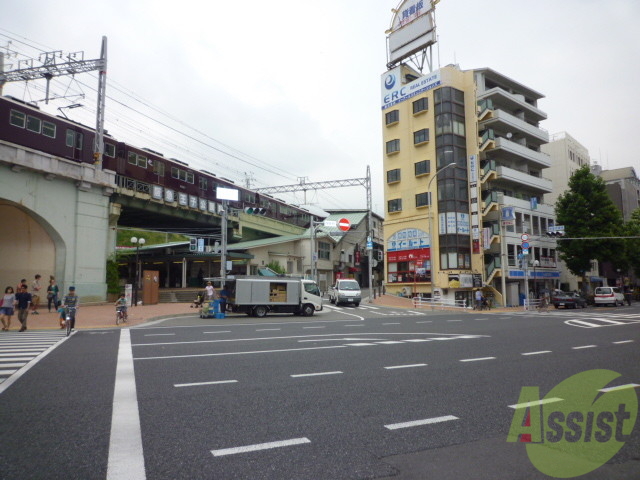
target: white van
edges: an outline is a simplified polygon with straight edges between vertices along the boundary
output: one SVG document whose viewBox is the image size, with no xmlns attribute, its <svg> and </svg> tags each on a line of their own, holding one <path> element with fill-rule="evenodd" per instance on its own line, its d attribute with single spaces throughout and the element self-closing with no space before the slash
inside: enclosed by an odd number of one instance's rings
<svg viewBox="0 0 640 480">
<path fill-rule="evenodd" d="M 614 306 L 620 305 L 624 305 L 624 296 L 619 287 L 597 287 L 595 290 L 595 295 L 594 299 L 595 305 L 603 305 L 610 304 Z"/>
<path fill-rule="evenodd" d="M 341 303 L 353 305 L 357 307 L 361 301 L 361 290 L 357 281 L 353 279 L 337 279 L 335 285 L 329 289 L 329 299 L 331 304 L 340 305 Z"/>
</svg>

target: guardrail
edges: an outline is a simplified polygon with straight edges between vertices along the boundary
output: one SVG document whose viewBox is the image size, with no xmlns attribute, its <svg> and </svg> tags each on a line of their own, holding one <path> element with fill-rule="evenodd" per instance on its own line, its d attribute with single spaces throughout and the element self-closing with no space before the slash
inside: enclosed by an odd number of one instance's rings
<svg viewBox="0 0 640 480">
<path fill-rule="evenodd" d="M 464 309 L 468 308 L 466 300 L 458 300 L 450 301 L 440 300 L 436 300 L 429 298 L 417 297 L 413 297 L 412 301 L 414 308 L 426 308 L 430 306 L 432 310 L 436 308 L 447 308 Z"/>
</svg>

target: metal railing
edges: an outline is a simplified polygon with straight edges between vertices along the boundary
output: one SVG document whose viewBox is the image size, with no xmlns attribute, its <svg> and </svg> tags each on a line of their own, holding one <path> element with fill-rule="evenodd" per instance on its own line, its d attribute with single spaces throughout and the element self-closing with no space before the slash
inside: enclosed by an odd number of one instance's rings
<svg viewBox="0 0 640 480">
<path fill-rule="evenodd" d="M 116 183 L 118 187 L 123 188 L 137 192 L 149 194 L 151 193 L 151 185 L 147 183 L 138 181 L 127 177 L 124 177 L 120 175 L 116 175 Z"/>
<path fill-rule="evenodd" d="M 431 298 L 417 297 L 412 298 L 413 306 L 415 308 L 426 308 L 431 307 L 432 310 L 436 308 L 449 308 L 464 309 L 468 308 L 466 300 L 435 300 Z"/>
</svg>

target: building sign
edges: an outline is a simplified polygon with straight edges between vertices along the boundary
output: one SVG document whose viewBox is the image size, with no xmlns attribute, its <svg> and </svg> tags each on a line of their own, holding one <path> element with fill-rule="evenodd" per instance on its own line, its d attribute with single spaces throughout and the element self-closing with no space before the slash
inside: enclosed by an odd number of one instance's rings
<svg viewBox="0 0 640 480">
<path fill-rule="evenodd" d="M 449 282 L 448 283 L 448 288 L 473 288 L 473 278 L 472 274 L 449 274 L 448 277 Z"/>
<path fill-rule="evenodd" d="M 515 207 L 502 207 L 501 212 L 502 212 L 501 217 L 503 226 L 511 226 L 515 225 Z"/>
<path fill-rule="evenodd" d="M 470 218 L 468 214 L 457 212 L 457 234 L 470 235 Z"/>
<path fill-rule="evenodd" d="M 419 229 L 411 228 L 398 231 L 389 237 L 387 241 L 387 251 L 396 251 L 414 249 L 428 248 L 430 245 L 429 237 L 428 233 Z"/>
<path fill-rule="evenodd" d="M 392 252 L 387 252 L 387 263 L 407 262 L 411 261 L 417 264 L 424 264 L 424 260 L 430 260 L 430 248 L 422 248 L 424 249 L 407 250 Z"/>
<path fill-rule="evenodd" d="M 472 184 L 477 182 L 478 175 L 478 167 L 477 156 L 475 155 L 470 155 L 469 158 L 469 180 Z"/>
<path fill-rule="evenodd" d="M 399 66 L 381 75 L 382 89 L 382 108 L 383 110 L 388 108 L 441 85 L 441 78 L 439 70 L 432 72 L 413 81 L 407 84 L 402 84 L 401 69 Z"/>
<path fill-rule="evenodd" d="M 152 189 L 152 197 L 157 200 L 162 200 L 163 198 L 163 188 L 159 186 L 154 185 Z"/>
<path fill-rule="evenodd" d="M 388 33 L 388 60 L 394 64 L 410 56 L 415 53 L 432 45 L 436 42 L 434 9 L 432 0 L 406 0 L 393 10 L 394 14 L 390 29 L 385 33 Z"/>
<path fill-rule="evenodd" d="M 550 271 L 528 270 L 528 278 L 535 278 L 542 279 L 551 279 L 560 278 L 560 271 Z M 525 278 L 525 274 L 524 270 L 508 270 L 508 278 Z"/>
</svg>

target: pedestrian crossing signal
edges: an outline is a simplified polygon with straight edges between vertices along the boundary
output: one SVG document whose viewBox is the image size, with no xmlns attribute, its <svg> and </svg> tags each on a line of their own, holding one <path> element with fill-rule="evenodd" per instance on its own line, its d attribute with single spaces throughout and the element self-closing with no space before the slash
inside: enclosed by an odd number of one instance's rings
<svg viewBox="0 0 640 480">
<path fill-rule="evenodd" d="M 190 241 L 189 251 L 192 252 L 198 251 L 197 250 L 197 238 L 191 238 Z"/>
</svg>

